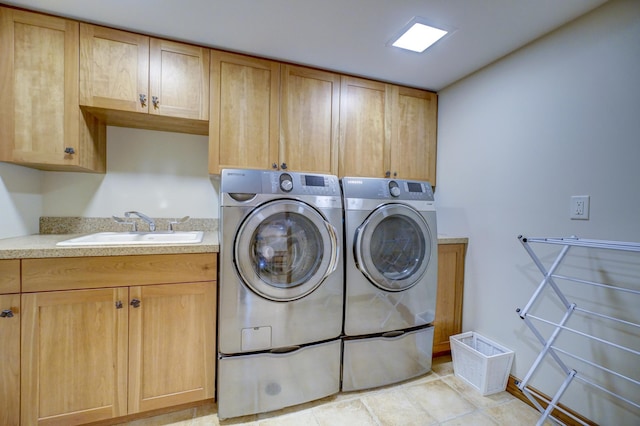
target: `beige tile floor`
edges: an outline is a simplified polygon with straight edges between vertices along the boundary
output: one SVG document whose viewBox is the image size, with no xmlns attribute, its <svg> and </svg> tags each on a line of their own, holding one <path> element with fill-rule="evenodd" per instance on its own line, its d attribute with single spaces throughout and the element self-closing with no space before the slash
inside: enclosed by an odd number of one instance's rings
<svg viewBox="0 0 640 426">
<path fill-rule="evenodd" d="M 488 426 L 502 425 L 506 426 L 535 425 L 540 413 L 506 392 L 502 392 L 485 397 L 454 375 L 450 356 L 434 360 L 432 373 L 394 385 L 367 391 L 342 393 L 316 401 L 272 412 L 230 419 L 220 420 L 217 415 L 217 407 L 215 403 L 159 416 L 133 421 L 125 425 L 138 426 L 179 425 L 184 426 L 214 426 L 237 425 L 264 426 L 422 426 L 432 425 L 453 426 L 459 425 Z"/>
</svg>

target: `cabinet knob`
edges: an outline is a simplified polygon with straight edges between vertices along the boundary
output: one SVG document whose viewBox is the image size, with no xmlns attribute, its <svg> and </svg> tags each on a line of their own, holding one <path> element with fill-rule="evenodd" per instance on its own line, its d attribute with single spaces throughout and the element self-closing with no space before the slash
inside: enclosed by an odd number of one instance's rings
<svg viewBox="0 0 640 426">
<path fill-rule="evenodd" d="M 141 301 L 139 299 L 135 298 L 131 300 L 130 305 L 135 308 L 136 308 L 140 307 Z"/>
<path fill-rule="evenodd" d="M 5 309 L 0 313 L 0 317 L 3 318 L 10 318 L 14 316 L 14 314 L 12 310 L 10 309 Z"/>
<path fill-rule="evenodd" d="M 159 98 L 156 96 L 152 96 L 152 102 L 155 109 L 158 109 L 159 107 Z"/>
<path fill-rule="evenodd" d="M 284 170 L 288 169 L 287 168 L 287 165 L 284 161 L 281 165 L 281 169 Z"/>
<path fill-rule="evenodd" d="M 385 173 L 385 177 L 388 178 L 390 177 L 390 171 L 386 171 Z"/>
<path fill-rule="evenodd" d="M 278 167 L 277 163 L 272 163 L 272 168 L 274 169 L 278 169 Z"/>
<path fill-rule="evenodd" d="M 398 175 L 396 171 L 394 171 L 393 176 L 396 177 L 398 176 L 396 175 Z"/>
<path fill-rule="evenodd" d="M 72 147 L 66 147 L 64 151 L 65 154 L 71 155 L 75 154 L 75 149 Z"/>
<path fill-rule="evenodd" d="M 121 309 L 123 308 L 123 304 L 122 301 L 116 301 L 115 304 L 116 309 Z"/>
<path fill-rule="evenodd" d="M 147 99 L 145 94 L 140 94 L 139 96 L 139 100 L 142 107 L 146 107 L 147 105 Z"/>
</svg>

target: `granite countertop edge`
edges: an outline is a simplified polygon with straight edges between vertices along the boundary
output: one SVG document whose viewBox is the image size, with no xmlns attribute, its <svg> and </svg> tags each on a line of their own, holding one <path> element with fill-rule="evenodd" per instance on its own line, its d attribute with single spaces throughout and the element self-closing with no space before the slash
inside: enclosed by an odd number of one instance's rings
<svg viewBox="0 0 640 426">
<path fill-rule="evenodd" d="M 439 235 L 438 238 L 438 244 L 468 244 L 468 238 L 466 237 L 462 237 L 443 235 Z"/>
<path fill-rule="evenodd" d="M 196 244 L 150 245 L 146 246 L 99 246 L 65 247 L 55 246 L 59 242 L 82 235 L 83 234 L 39 234 L 12 238 L 0 239 L 0 259 L 18 259 L 64 257 L 116 256 L 133 255 L 168 254 L 195 253 L 218 253 L 220 248 L 217 231 L 205 231 L 203 241 Z M 467 244 L 469 239 L 460 237 L 438 236 L 438 244 Z"/>
<path fill-rule="evenodd" d="M 94 246 L 66 247 L 55 246 L 58 242 L 77 237 L 84 234 L 40 234 L 9 238 L 0 240 L 0 259 L 18 259 L 37 258 L 70 257 L 113 256 L 160 254 L 199 253 L 215 253 L 219 252 L 218 232 L 205 231 L 202 243 L 190 244 L 143 245 Z"/>
</svg>

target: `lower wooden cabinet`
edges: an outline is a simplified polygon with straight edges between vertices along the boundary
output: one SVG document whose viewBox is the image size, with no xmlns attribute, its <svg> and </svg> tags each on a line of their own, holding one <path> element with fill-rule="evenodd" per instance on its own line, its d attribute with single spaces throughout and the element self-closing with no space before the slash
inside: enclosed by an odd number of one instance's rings
<svg viewBox="0 0 640 426">
<path fill-rule="evenodd" d="M 462 309 L 464 278 L 464 265 L 467 244 L 463 243 L 438 244 L 438 283 L 436 313 L 434 323 L 434 333 L 433 352 L 434 356 L 445 354 L 450 352 L 449 336 L 461 333 L 462 326 Z"/>
<path fill-rule="evenodd" d="M 20 389 L 20 294 L 0 294 L 0 323 L 0 425 L 19 425 Z M 5 261 L 0 261 L 0 273 L 4 272 L 1 264 Z M 4 278 L 0 275 L 0 281 Z"/>
<path fill-rule="evenodd" d="M 19 425 L 20 392 L 20 318 L 21 314 L 20 297 L 20 260 L 0 260 L 0 425 Z"/>
<path fill-rule="evenodd" d="M 120 416 L 127 414 L 126 388 L 127 384 L 128 328 L 128 288 L 123 288 L 110 289 L 80 290 L 23 294 L 22 299 L 23 306 L 22 325 L 22 366 L 21 419 L 23 425 L 52 424 L 80 424 Z M 124 303 L 124 308 L 117 308 L 117 302 Z"/>
<path fill-rule="evenodd" d="M 23 261 L 23 291 L 45 275 L 53 276 L 64 270 L 70 281 L 78 283 L 79 277 L 101 272 L 107 275 L 116 271 L 133 283 L 149 280 L 142 271 L 151 265 L 162 268 L 172 264 L 174 274 L 165 276 L 170 283 L 22 293 L 21 420 L 22 425 L 83 424 L 214 397 L 215 367 L 215 332 L 216 308 L 215 255 L 204 255 L 174 255 L 61 259 L 57 262 L 47 259 Z M 181 276 L 185 282 L 171 282 Z M 88 278 L 87 287 L 95 285 Z M 210 280 L 202 280 L 202 275 L 209 276 Z M 199 282 L 188 282 L 190 278 Z"/>
<path fill-rule="evenodd" d="M 128 400 L 129 414 L 161 408 L 214 397 L 215 345 L 216 289 L 214 281 L 199 283 L 159 285 L 131 287 L 130 292 L 130 301 L 141 300 L 140 308 L 130 307 L 129 328 L 129 375 Z"/>
</svg>

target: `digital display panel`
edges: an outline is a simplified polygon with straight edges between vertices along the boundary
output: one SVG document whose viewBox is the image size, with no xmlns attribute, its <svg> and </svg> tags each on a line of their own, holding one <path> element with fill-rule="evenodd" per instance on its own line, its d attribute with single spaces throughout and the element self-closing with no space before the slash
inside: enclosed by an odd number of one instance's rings
<svg viewBox="0 0 640 426">
<path fill-rule="evenodd" d="M 422 187 L 423 186 L 419 183 L 411 182 L 407 182 L 409 192 L 423 192 Z"/>
<path fill-rule="evenodd" d="M 325 185 L 324 177 L 321 176 L 305 175 L 305 185 L 307 186 L 324 187 Z"/>
</svg>

